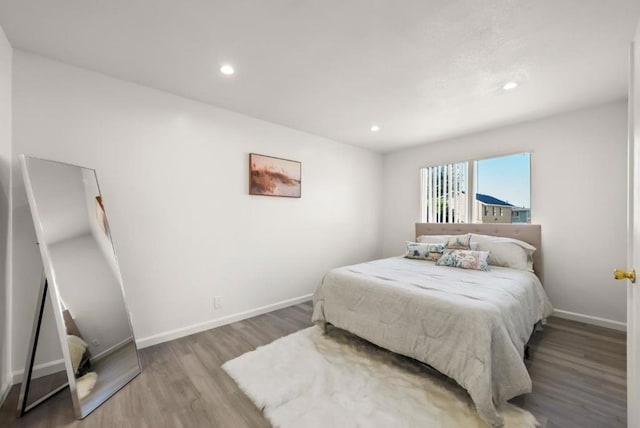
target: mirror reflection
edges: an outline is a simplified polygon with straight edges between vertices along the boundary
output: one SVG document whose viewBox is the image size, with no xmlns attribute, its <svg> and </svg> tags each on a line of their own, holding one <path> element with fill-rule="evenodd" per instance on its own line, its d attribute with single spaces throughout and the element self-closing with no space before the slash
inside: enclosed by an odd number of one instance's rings
<svg viewBox="0 0 640 428">
<path fill-rule="evenodd" d="M 56 322 L 70 388 L 78 417 L 84 417 L 138 374 L 140 366 L 134 339 L 125 302 L 121 276 L 112 243 L 104 205 L 94 170 L 56 162 L 23 156 L 23 171 L 27 193 L 48 283 L 48 289 Z"/>
</svg>

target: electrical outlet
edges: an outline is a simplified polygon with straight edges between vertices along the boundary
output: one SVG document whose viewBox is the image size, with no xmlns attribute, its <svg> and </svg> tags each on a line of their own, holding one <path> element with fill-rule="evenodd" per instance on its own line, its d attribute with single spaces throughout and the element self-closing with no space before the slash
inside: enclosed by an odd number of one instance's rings
<svg viewBox="0 0 640 428">
<path fill-rule="evenodd" d="M 91 341 L 91 344 L 95 347 L 101 346 L 100 345 L 100 344 L 99 340 L 95 339 Z"/>
<path fill-rule="evenodd" d="M 222 297 L 220 296 L 214 296 L 214 309 L 220 309 L 222 305 Z"/>
</svg>

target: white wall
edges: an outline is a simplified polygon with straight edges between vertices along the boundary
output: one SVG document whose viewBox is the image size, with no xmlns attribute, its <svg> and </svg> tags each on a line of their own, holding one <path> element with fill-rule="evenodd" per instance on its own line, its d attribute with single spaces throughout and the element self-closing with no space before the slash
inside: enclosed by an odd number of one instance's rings
<svg viewBox="0 0 640 428">
<path fill-rule="evenodd" d="M 574 313 L 588 316 L 581 319 L 623 329 L 626 318 L 626 287 L 612 279 L 612 268 L 626 265 L 626 197 L 627 107 L 625 100 L 572 113 L 426 145 L 385 155 L 383 168 L 384 184 L 384 200 L 381 228 L 383 256 L 401 254 L 405 240 L 413 239 L 414 222 L 420 221 L 420 194 L 419 167 L 526 151 L 531 151 L 532 199 L 532 222 L 542 225 L 545 276 L 544 285 L 554 306 L 568 316 Z"/>
<path fill-rule="evenodd" d="M 329 268 L 379 257 L 382 156 L 367 151 L 52 61 L 19 51 L 14 51 L 14 152 L 96 168 L 138 341 L 148 344 L 309 297 Z M 18 167 L 14 172 L 14 217 L 22 220 L 14 222 L 14 361 L 23 361 L 28 335 L 29 306 L 35 295 L 39 262 Z M 255 152 L 302 161 L 302 199 L 248 196 L 248 153 Z M 214 296 L 222 296 L 222 308 L 214 312 Z"/>
<path fill-rule="evenodd" d="M 10 385 L 11 372 L 10 353 L 10 309 L 9 305 L 10 295 L 9 285 L 10 281 L 10 242 L 9 238 L 10 220 L 10 193 L 11 185 L 10 180 L 11 176 L 10 172 L 12 140 L 12 49 L 1 26 L 0 28 L 0 406 L 3 401 Z"/>
</svg>

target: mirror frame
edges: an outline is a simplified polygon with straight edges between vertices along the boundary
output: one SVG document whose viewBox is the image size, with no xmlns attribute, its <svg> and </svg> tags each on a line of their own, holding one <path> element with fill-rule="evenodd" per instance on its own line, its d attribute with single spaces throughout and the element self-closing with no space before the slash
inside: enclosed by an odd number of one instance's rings
<svg viewBox="0 0 640 428">
<path fill-rule="evenodd" d="M 38 343 L 40 336 L 42 323 L 48 291 L 48 283 L 46 277 L 43 271 L 40 284 L 35 311 L 32 330 L 32 335 L 30 339 L 29 345 L 18 402 L 18 416 L 20 417 L 46 400 L 69 386 L 68 381 L 56 387 L 41 397 L 30 403 L 28 403 L 29 394 Z"/>
<path fill-rule="evenodd" d="M 55 163 L 93 171 L 99 193 L 102 196 L 95 169 L 57 161 L 29 156 L 22 154 L 19 156 L 26 193 L 32 217 L 44 270 L 45 280 L 48 284 L 48 293 L 51 301 L 58 334 L 62 350 L 64 363 L 76 417 L 82 419 L 87 416 L 142 372 L 142 367 L 139 353 L 136 343 L 123 285 L 121 272 L 112 238 L 109 232 L 109 239 L 120 278 L 120 290 L 122 294 L 127 322 L 132 335 L 138 365 L 138 369 L 129 377 L 123 378 L 122 384 L 107 394 L 93 406 L 83 410 L 77 392 L 77 384 L 67 340 L 67 332 L 61 309 L 61 302 L 59 296 L 59 288 L 52 264 L 48 246 L 44 239 L 45 234 L 29 174 L 28 159 Z M 36 339 L 36 324 L 40 314 L 36 313 L 30 349 L 34 354 L 37 346 Z M 33 355 L 29 354 L 27 358 L 27 370 L 31 373 L 33 361 Z M 31 405 L 31 409 L 55 394 L 51 393 Z M 105 209 L 105 220 L 108 225 L 108 218 Z M 26 396 L 21 393 L 22 400 L 27 400 Z M 23 388 L 28 391 L 28 385 L 23 384 Z M 62 387 L 55 391 L 57 392 L 62 389 Z"/>
</svg>

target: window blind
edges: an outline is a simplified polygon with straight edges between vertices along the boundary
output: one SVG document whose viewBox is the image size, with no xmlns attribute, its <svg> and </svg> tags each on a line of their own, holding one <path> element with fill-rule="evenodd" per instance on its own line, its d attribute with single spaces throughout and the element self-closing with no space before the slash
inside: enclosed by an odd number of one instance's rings
<svg viewBox="0 0 640 428">
<path fill-rule="evenodd" d="M 468 223 L 467 180 L 467 162 L 421 168 L 422 204 L 422 221 L 433 223 Z"/>
</svg>

